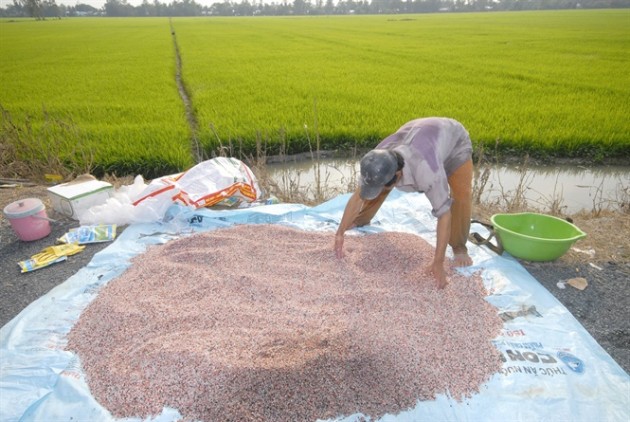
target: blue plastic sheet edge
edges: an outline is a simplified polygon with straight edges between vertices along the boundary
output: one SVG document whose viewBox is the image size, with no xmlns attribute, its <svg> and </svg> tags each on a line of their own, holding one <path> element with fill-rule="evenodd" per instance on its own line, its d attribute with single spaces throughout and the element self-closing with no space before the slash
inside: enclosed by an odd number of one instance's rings
<svg viewBox="0 0 630 422">
<path fill-rule="evenodd" d="M 487 300 L 506 316 L 502 334 L 493 341 L 503 357 L 503 367 L 474 396 L 460 400 L 445 393 L 430 401 L 419 401 L 413 408 L 396 415 L 384 415 L 380 421 L 452 420 L 457 421 L 529 421 L 533 420 L 610 421 L 630 421 L 630 377 L 587 332 L 562 304 L 509 255 L 497 256 L 484 248 L 471 245 L 470 250 L 474 265 L 463 273 L 481 270 L 485 286 L 490 293 Z M 77 356 L 65 350 L 66 336 L 84 309 L 106 283 L 120 275 L 130 264 L 130 259 L 145 251 L 147 247 L 194 233 L 237 224 L 284 224 L 305 230 L 330 231 L 332 236 L 341 218 L 349 193 L 314 207 L 297 204 L 279 204 L 226 211 L 177 209 L 170 210 L 167 222 L 131 225 L 107 248 L 95 255 L 90 263 L 76 274 L 31 304 L 0 330 L 0 421 L 50 421 L 55 420 L 137 422 L 138 418 L 116 419 L 92 397 Z M 423 195 L 394 190 L 370 226 L 349 232 L 348 235 L 362 235 L 382 231 L 398 231 L 414 233 L 434 244 L 435 219 L 430 215 L 430 205 Z M 165 407 L 161 414 L 145 419 L 154 422 L 174 422 L 182 417 L 177 410 Z M 365 415 L 344 415 L 334 420 L 347 422 L 359 420 Z M 473 230 L 484 233 L 485 227 L 474 225 Z M 450 356 L 449 359 L 466 359 L 466 356 Z"/>
</svg>

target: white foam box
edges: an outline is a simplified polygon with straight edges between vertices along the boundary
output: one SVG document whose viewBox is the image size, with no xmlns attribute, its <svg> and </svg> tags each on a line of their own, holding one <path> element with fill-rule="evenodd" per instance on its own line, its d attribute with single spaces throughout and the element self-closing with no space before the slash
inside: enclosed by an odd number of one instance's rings
<svg viewBox="0 0 630 422">
<path fill-rule="evenodd" d="M 50 199 L 54 210 L 78 221 L 80 213 L 96 205 L 104 204 L 114 193 L 113 186 L 109 183 L 97 180 L 79 182 L 70 182 L 54 186 L 47 189 L 48 195 Z"/>
</svg>

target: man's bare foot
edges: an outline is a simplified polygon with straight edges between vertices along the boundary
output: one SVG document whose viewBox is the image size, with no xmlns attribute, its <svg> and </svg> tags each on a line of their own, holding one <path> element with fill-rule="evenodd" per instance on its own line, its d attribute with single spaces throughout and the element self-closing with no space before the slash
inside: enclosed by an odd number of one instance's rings
<svg viewBox="0 0 630 422">
<path fill-rule="evenodd" d="M 455 255 L 454 253 L 453 266 L 456 267 L 465 267 L 470 266 L 474 263 L 470 257 L 467 253 L 456 253 Z"/>
</svg>

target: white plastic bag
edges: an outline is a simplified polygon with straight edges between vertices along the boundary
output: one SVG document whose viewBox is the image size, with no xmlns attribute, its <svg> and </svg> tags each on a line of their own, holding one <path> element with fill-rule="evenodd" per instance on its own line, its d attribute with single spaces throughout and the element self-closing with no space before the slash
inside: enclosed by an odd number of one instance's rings
<svg viewBox="0 0 630 422">
<path fill-rule="evenodd" d="M 139 222 L 151 222 L 158 221 L 161 213 L 166 211 L 158 209 L 154 204 L 147 203 L 144 207 L 137 207 L 133 205 L 133 199 L 146 189 L 147 186 L 142 176 L 136 176 L 132 185 L 126 185 L 122 186 L 115 191 L 113 196 L 109 198 L 104 204 L 94 206 L 80 213 L 78 217 L 81 225 L 115 224 L 120 226 Z"/>
<path fill-rule="evenodd" d="M 236 158 L 217 157 L 200 163 L 182 173 L 161 177 L 146 185 L 141 176 L 137 176 L 133 185 L 121 187 L 105 204 L 93 207 L 82 214 L 79 219 L 82 225 L 108 224 L 124 225 L 140 222 L 156 222 L 162 220 L 169 208 L 174 204 L 195 208 L 208 207 L 221 203 L 255 202 L 261 198 L 261 192 L 254 174 L 246 164 Z"/>
</svg>

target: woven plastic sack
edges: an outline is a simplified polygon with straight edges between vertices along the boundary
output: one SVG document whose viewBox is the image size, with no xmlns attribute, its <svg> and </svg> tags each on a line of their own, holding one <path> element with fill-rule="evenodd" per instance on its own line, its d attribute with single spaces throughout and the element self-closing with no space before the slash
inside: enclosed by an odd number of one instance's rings
<svg viewBox="0 0 630 422">
<path fill-rule="evenodd" d="M 254 202 L 260 198 L 260 190 L 255 176 L 247 165 L 235 158 L 218 157 L 200 163 L 183 173 L 176 175 L 168 176 L 152 181 L 133 203 L 137 206 L 150 199 L 158 199 L 158 202 L 166 201 L 196 208 L 209 207 L 231 198 L 235 198 L 241 201 Z"/>
</svg>

